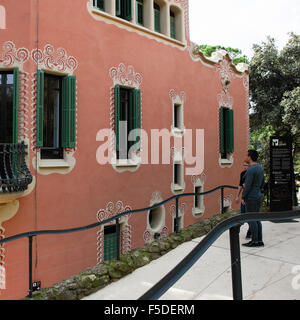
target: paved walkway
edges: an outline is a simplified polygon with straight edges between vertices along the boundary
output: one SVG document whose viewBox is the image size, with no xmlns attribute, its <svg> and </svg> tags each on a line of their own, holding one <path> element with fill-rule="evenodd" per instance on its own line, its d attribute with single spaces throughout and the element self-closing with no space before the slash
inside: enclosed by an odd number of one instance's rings
<svg viewBox="0 0 300 320">
<path fill-rule="evenodd" d="M 241 246 L 241 257 L 243 288 L 243 296 L 245 300 L 300 300 L 300 218 L 291 222 L 279 223 L 263 222 L 263 239 L 265 247 L 249 248 Z M 160 300 L 223 300 L 232 299 L 230 250 L 229 237 L 229 232 L 225 232 L 205 253 L 181 279 L 160 298 Z M 85 300 L 136 300 L 163 277 L 187 255 L 199 242 L 203 238 L 198 238 L 179 246 L 162 257 L 139 269 L 118 281 L 83 299 Z M 241 244 L 250 241 L 244 239 L 248 227 L 245 223 L 241 228 L 240 239 Z"/>
</svg>

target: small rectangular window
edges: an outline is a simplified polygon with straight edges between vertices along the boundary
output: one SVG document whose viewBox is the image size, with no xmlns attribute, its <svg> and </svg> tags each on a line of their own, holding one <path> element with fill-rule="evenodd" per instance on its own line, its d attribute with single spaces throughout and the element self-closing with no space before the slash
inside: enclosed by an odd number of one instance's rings
<svg viewBox="0 0 300 320">
<path fill-rule="evenodd" d="M 104 261 L 115 259 L 117 258 L 118 244 L 119 239 L 117 231 L 116 225 L 112 225 L 114 226 L 110 226 L 104 227 Z"/>
<path fill-rule="evenodd" d="M 183 111 L 182 105 L 179 105 L 175 104 L 174 107 L 174 128 L 181 129 L 182 129 L 182 109 Z"/>
<path fill-rule="evenodd" d="M 195 198 L 194 207 L 198 209 L 201 209 L 201 205 L 203 200 L 203 195 L 196 195 Z M 203 190 L 202 186 L 198 186 L 200 187 L 195 187 L 195 193 L 202 193 L 203 191 Z"/>
<path fill-rule="evenodd" d="M 221 159 L 226 159 L 228 153 L 233 153 L 234 151 L 234 113 L 232 109 L 221 107 L 219 111 L 219 116 L 220 146 Z"/>
</svg>

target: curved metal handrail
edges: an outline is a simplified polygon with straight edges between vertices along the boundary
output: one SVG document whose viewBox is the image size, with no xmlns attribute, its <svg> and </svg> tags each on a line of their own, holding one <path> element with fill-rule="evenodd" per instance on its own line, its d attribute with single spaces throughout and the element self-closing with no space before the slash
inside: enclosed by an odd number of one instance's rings
<svg viewBox="0 0 300 320">
<path fill-rule="evenodd" d="M 152 210 L 161 206 L 164 204 L 176 199 L 183 197 L 209 194 L 221 189 L 229 188 L 232 189 L 238 189 L 234 186 L 224 185 L 225 186 L 220 186 L 212 189 L 208 191 L 200 193 L 186 193 L 175 195 L 152 206 L 140 209 L 135 209 L 126 211 L 112 217 L 106 220 L 81 227 L 77 227 L 68 229 L 54 230 L 47 230 L 31 231 L 19 234 L 2 239 L 0 239 L 0 244 L 5 243 L 19 239 L 27 237 L 33 237 L 41 235 L 60 234 L 64 234 L 78 232 L 83 231 L 97 227 L 102 225 L 107 224 L 126 215 L 147 211 Z"/>
<path fill-rule="evenodd" d="M 67 234 L 70 233 L 78 232 L 98 227 L 99 226 L 109 223 L 116 219 L 117 228 L 119 228 L 119 219 L 124 216 L 130 214 L 152 210 L 161 206 L 162 205 L 175 199 L 176 201 L 176 206 L 175 231 L 178 232 L 178 222 L 179 198 L 189 196 L 198 196 L 209 194 L 221 189 L 221 199 L 222 213 L 224 213 L 224 188 L 234 189 L 238 189 L 237 187 L 228 185 L 224 185 L 222 186 L 216 187 L 208 191 L 200 193 L 187 193 L 175 195 L 169 198 L 151 206 L 146 208 L 130 210 L 123 212 L 108 219 L 103 221 L 91 224 L 86 226 L 67 229 L 55 230 L 45 230 L 31 231 L 0 239 L 0 245 L 6 243 L 19 239 L 28 237 L 29 243 L 29 265 L 28 269 L 29 279 L 29 293 L 28 297 L 31 298 L 33 290 L 32 281 L 32 241 L 34 237 L 41 235 Z M 120 251 L 118 247 L 117 253 L 119 258 Z M 118 243 L 119 246 L 119 240 Z"/>
<path fill-rule="evenodd" d="M 194 249 L 163 278 L 137 300 L 154 300 L 159 298 L 181 278 L 219 237 L 224 232 L 231 228 L 242 224 L 246 222 L 255 221 L 273 221 L 285 219 L 291 219 L 300 218 L 300 209 L 295 211 L 276 212 L 268 213 L 250 213 L 237 215 L 229 218 L 221 222 L 212 229 L 200 242 Z"/>
</svg>

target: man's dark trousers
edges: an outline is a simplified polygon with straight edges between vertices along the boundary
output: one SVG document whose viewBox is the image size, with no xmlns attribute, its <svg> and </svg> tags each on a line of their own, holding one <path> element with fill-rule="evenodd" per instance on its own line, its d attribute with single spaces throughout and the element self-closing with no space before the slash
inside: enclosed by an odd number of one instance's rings
<svg viewBox="0 0 300 320">
<path fill-rule="evenodd" d="M 257 242 L 262 241 L 262 225 L 261 221 L 253 221 L 249 223 L 252 236 L 252 240 L 253 242 Z M 247 213 L 254 212 L 259 212 L 262 201 L 263 198 L 259 199 L 249 198 L 246 201 L 246 211 Z"/>
</svg>

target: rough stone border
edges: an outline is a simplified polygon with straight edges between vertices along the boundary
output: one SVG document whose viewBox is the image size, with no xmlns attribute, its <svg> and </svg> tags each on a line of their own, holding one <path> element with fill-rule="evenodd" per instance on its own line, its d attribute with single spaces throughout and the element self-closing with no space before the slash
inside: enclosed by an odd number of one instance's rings
<svg viewBox="0 0 300 320">
<path fill-rule="evenodd" d="M 216 215 L 210 218 L 205 219 L 195 224 L 181 230 L 178 234 L 173 233 L 166 237 L 154 241 L 140 248 L 132 250 L 131 252 L 121 255 L 120 261 L 114 260 L 106 261 L 93 267 L 87 269 L 78 275 L 70 277 L 48 288 L 44 288 L 38 292 L 34 292 L 32 298 L 23 298 L 26 300 L 79 300 L 103 288 L 112 282 L 117 281 L 137 269 L 148 264 L 152 261 L 159 258 L 182 243 L 186 242 L 205 235 L 219 223 L 238 213 L 233 211 L 228 213 Z"/>
</svg>

